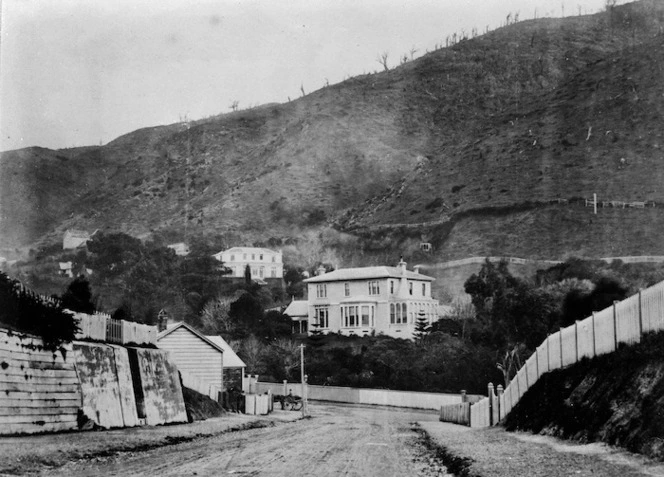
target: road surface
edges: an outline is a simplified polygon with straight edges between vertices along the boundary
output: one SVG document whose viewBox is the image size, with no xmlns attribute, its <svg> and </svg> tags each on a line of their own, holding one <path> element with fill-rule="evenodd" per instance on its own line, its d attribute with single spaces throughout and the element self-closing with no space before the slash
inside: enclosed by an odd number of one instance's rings
<svg viewBox="0 0 664 477">
<path fill-rule="evenodd" d="M 446 475 L 446 471 L 432 461 L 422 445 L 412 423 L 419 421 L 437 421 L 438 414 L 405 410 L 343 406 L 327 406 L 319 404 L 311 407 L 313 418 L 280 424 L 276 426 L 231 433 L 136 453 L 128 453 L 101 459 L 68 463 L 63 467 L 44 471 L 42 475 L 83 476 L 97 475 L 110 476 L 194 476 L 244 475 L 295 476 L 417 476 Z"/>
</svg>

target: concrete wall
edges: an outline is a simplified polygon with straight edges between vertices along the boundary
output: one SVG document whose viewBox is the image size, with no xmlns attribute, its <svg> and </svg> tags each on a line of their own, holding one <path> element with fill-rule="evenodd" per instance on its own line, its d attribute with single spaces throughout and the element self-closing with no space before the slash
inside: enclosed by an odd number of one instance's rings
<svg viewBox="0 0 664 477">
<path fill-rule="evenodd" d="M 42 350 L 42 340 L 28 335 L 0 329 L 0 434 L 52 432 L 78 429 L 77 416 L 81 403 L 81 393 L 75 368 L 71 345 L 62 346 L 64 351 L 53 352 Z"/>
<path fill-rule="evenodd" d="M 146 424 L 151 425 L 156 425 L 168 423 L 187 422 L 187 418 L 180 380 L 176 366 L 170 358 L 169 353 L 163 350 L 140 348 L 129 348 L 129 352 L 136 354 L 145 414 Z"/>
<path fill-rule="evenodd" d="M 82 407 L 83 413 L 90 419 L 98 425 L 106 428 L 135 426 L 139 424 L 128 358 L 127 350 L 119 346 L 94 343 L 74 342 L 73 349 L 76 367 L 81 386 L 83 400 Z"/>
</svg>

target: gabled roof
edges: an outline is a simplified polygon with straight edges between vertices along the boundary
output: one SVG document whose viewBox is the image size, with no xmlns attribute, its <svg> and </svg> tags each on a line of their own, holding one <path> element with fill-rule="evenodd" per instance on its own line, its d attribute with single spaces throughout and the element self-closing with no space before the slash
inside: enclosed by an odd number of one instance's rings
<svg viewBox="0 0 664 477">
<path fill-rule="evenodd" d="M 372 267 L 367 267 L 340 269 L 304 280 L 305 283 L 316 283 L 353 280 L 362 280 L 380 278 L 393 278 L 398 279 L 404 277 L 415 280 L 428 281 L 434 281 L 434 278 L 422 274 L 407 270 L 402 272 L 400 268 L 396 267 L 382 266 L 376 266 Z"/>
<path fill-rule="evenodd" d="M 223 361 L 223 368 L 229 368 L 246 367 L 246 365 L 237 355 L 230 346 L 221 336 L 215 335 L 209 335 L 205 337 L 213 342 L 218 344 L 224 350 Z"/>
<path fill-rule="evenodd" d="M 283 313 L 293 318 L 303 316 L 308 316 L 308 301 L 304 300 L 293 300 L 284 311 Z"/>
<path fill-rule="evenodd" d="M 187 330 L 199 338 L 204 342 L 216 349 L 222 353 L 224 353 L 224 348 L 199 332 L 189 325 L 183 322 L 177 322 L 167 326 L 166 330 L 165 330 L 157 334 L 157 341 L 161 340 L 172 333 L 178 329 L 183 328 Z"/>
</svg>

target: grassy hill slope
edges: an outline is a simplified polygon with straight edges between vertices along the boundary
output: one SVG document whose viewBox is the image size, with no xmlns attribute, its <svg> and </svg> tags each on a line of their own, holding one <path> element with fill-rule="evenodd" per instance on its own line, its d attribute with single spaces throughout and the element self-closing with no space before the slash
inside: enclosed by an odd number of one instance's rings
<svg viewBox="0 0 664 477">
<path fill-rule="evenodd" d="M 0 229 L 3 248 L 57 240 L 66 227 L 121 230 L 139 237 L 161 231 L 181 238 L 222 233 L 233 244 L 301 236 L 305 230 L 320 230 L 331 225 L 364 238 L 369 225 L 447 221 L 446 225 L 410 230 L 409 246 L 421 239 L 436 242 L 436 260 L 486 254 L 554 258 L 569 254 L 626 254 L 629 247 L 641 254 L 660 253 L 661 244 L 646 238 L 647 232 L 664 232 L 661 210 L 631 210 L 616 220 L 591 218 L 584 208 L 544 206 L 550 199 L 591 197 L 594 191 L 603 199 L 664 202 L 661 184 L 664 176 L 661 126 L 664 122 L 664 4 L 651 0 L 644 0 L 590 16 L 524 21 L 434 52 L 389 71 L 353 78 L 285 104 L 275 104 L 192 122 L 144 129 L 125 135 L 102 147 L 57 151 L 32 148 L 0 155 Z M 404 236 L 396 232 L 392 255 L 402 248 Z M 589 237 L 612 252 L 587 247 Z M 635 219 L 645 212 L 648 224 Z"/>
</svg>

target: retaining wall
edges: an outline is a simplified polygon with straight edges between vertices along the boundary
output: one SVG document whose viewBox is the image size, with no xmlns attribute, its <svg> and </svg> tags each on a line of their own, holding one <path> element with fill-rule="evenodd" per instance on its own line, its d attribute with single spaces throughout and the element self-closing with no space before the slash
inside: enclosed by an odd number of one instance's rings
<svg viewBox="0 0 664 477">
<path fill-rule="evenodd" d="M 52 352 L 42 349 L 42 340 L 31 336 L 0 329 L 0 434 L 52 432 L 78 429 L 77 416 L 82 402 L 81 391 L 74 364 L 73 352 L 70 345 L 63 346 L 61 351 Z"/>
<path fill-rule="evenodd" d="M 119 346 L 94 343 L 74 342 L 73 347 L 76 367 L 82 390 L 82 409 L 85 416 L 100 426 L 107 428 L 120 427 L 132 427 L 139 424 L 131 376 L 127 350 Z"/>
<path fill-rule="evenodd" d="M 177 368 L 170 359 L 167 351 L 155 349 L 137 348 L 129 348 L 129 353 L 136 353 L 140 383 L 140 394 L 142 394 L 146 425 L 156 425 L 170 423 L 187 422 L 187 416 L 179 377 Z"/>
</svg>

